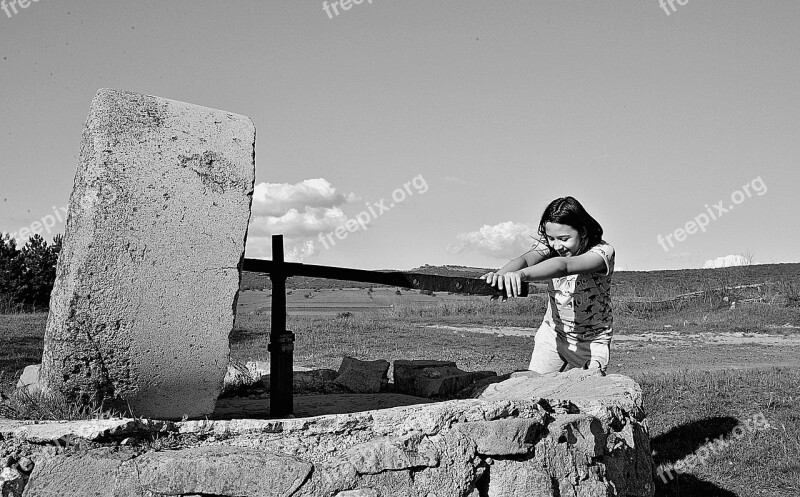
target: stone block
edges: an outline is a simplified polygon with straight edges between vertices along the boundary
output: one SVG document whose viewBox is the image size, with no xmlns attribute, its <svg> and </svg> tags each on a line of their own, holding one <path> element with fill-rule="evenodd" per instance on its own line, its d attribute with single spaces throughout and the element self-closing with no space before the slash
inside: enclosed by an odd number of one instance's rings
<svg viewBox="0 0 800 497">
<path fill-rule="evenodd" d="M 255 129 L 250 118 L 219 110 L 121 90 L 101 89 L 94 98 L 83 133 L 80 157 L 69 206 L 64 241 L 58 263 L 45 337 L 41 377 L 43 386 L 79 402 L 104 401 L 104 406 L 128 410 L 138 416 L 165 418 L 198 417 L 211 414 L 223 383 L 229 354 L 228 336 L 232 328 L 253 190 Z"/>
<path fill-rule="evenodd" d="M 311 472 L 313 465 L 288 455 L 271 453 L 254 449 L 226 446 L 205 446 L 178 450 L 147 453 L 134 461 L 142 489 L 155 495 L 186 495 L 190 494 L 232 496 L 291 496 L 305 481 Z"/>
<path fill-rule="evenodd" d="M 383 360 L 367 361 L 363 361 L 348 357 L 344 357 L 336 378 L 333 382 L 345 387 L 355 393 L 377 393 L 387 388 L 388 382 L 388 370 L 390 365 L 388 361 Z"/>
<path fill-rule="evenodd" d="M 553 489 L 553 483 L 546 471 L 534 465 L 522 463 L 511 460 L 495 460 L 489 468 L 489 482 L 487 496 L 492 497 L 554 497 L 562 495 Z"/>
<path fill-rule="evenodd" d="M 461 432 L 476 444 L 476 450 L 478 454 L 489 456 L 503 456 L 527 454 L 532 450 L 546 426 L 546 420 L 542 415 L 534 418 L 516 418 L 491 421 L 481 421 L 455 424 L 454 429 Z"/>
<path fill-rule="evenodd" d="M 22 388 L 35 389 L 39 387 L 39 377 L 41 366 L 41 364 L 34 365 L 30 365 L 25 367 L 22 374 L 17 383 L 17 389 Z"/>
<path fill-rule="evenodd" d="M 433 361 L 419 360 L 415 361 L 397 360 L 394 367 L 395 390 L 400 393 L 429 398 L 439 398 L 452 397 L 476 382 L 484 378 L 496 376 L 495 372 L 490 371 L 468 372 L 461 370 L 451 361 Z"/>
<path fill-rule="evenodd" d="M 418 371 L 426 368 L 443 367 L 456 367 L 456 363 L 452 361 L 424 360 L 396 360 L 394 363 L 393 378 L 396 391 L 402 391 L 411 389 Z"/>
</svg>

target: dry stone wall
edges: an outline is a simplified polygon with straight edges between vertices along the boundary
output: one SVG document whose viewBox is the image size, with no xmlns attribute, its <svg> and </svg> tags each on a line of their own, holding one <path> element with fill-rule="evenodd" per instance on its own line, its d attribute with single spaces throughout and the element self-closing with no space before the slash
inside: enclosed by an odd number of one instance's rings
<svg viewBox="0 0 800 497">
<path fill-rule="evenodd" d="M 126 497 L 173 495 L 345 497 L 349 496 L 502 497 L 585 497 L 614 496 L 651 497 L 654 493 L 652 460 L 639 387 L 629 378 L 618 375 L 603 376 L 597 372 L 577 370 L 535 378 L 517 377 L 496 384 L 477 398 L 340 415 L 270 420 L 189 421 L 149 426 L 153 429 L 205 436 L 202 446 L 141 454 L 128 447 L 105 448 L 38 460 L 25 490 L 25 497 L 52 497 L 64 495 L 88 495 Z M 23 428 L 30 437 L 37 428 L 17 426 L 2 435 L 10 437 Z M 110 426 L 95 427 L 107 435 Z M 63 436 L 63 428 L 50 436 Z"/>
</svg>

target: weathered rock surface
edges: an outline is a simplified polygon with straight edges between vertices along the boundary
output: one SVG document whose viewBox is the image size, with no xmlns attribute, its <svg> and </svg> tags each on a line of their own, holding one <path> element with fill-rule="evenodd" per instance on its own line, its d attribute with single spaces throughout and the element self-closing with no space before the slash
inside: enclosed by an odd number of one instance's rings
<svg viewBox="0 0 800 497">
<path fill-rule="evenodd" d="M 80 157 L 48 316 L 40 381 L 45 387 L 79 401 L 104 400 L 106 406 L 132 411 L 137 416 L 177 419 L 210 414 L 221 388 L 229 356 L 228 337 L 232 327 L 253 190 L 255 129 L 249 117 L 133 92 L 103 89 L 95 95 L 84 130 Z"/>
<path fill-rule="evenodd" d="M 234 398 L 255 398 L 268 399 L 271 390 L 270 375 L 256 372 L 249 368 L 244 368 L 240 365 L 229 365 L 225 378 L 225 383 L 215 410 L 215 418 L 220 405 L 220 400 Z M 294 365 L 293 376 L 293 395 L 352 393 L 350 389 L 334 381 L 338 376 L 337 371 L 329 369 L 312 369 Z"/>
<path fill-rule="evenodd" d="M 133 459 L 135 455 L 134 451 L 103 448 L 78 454 L 56 456 L 41 460 L 35 467 L 23 494 L 27 497 L 61 497 L 66 495 L 79 496 L 133 496 L 136 489 L 130 484 L 137 481 L 135 465 L 125 463 Z"/>
<path fill-rule="evenodd" d="M 394 364 L 394 373 L 395 391 L 405 394 L 429 398 L 442 398 L 451 397 L 478 381 L 485 378 L 497 376 L 495 372 L 490 371 L 468 372 L 459 369 L 453 361 L 413 360 L 397 360 Z"/>
<path fill-rule="evenodd" d="M 174 430 L 174 423 L 166 421 L 125 418 L 126 419 L 116 419 L 81 421 L 49 422 L 41 422 L 37 423 L 6 420 L 0 419 L 0 435 L 4 438 L 13 438 L 22 439 L 32 443 L 54 443 L 58 441 L 66 441 L 74 439 L 82 439 L 92 441 L 114 437 L 120 437 L 128 434 L 152 432 L 165 432 Z"/>
<path fill-rule="evenodd" d="M 3 467 L 0 471 L 0 495 L 3 497 L 22 497 L 25 485 L 23 476 L 16 470 L 9 467 Z"/>
<path fill-rule="evenodd" d="M 35 365 L 30 365 L 25 367 L 22 374 L 17 383 L 17 388 L 38 388 L 39 382 L 39 375 L 41 367 L 40 363 Z"/>
<path fill-rule="evenodd" d="M 344 357 L 338 372 L 338 376 L 334 379 L 334 383 L 342 386 L 355 393 L 375 393 L 386 390 L 388 383 L 388 370 L 390 365 L 388 361 L 383 360 L 363 361 L 349 357 Z"/>
<path fill-rule="evenodd" d="M 107 495 L 117 497 L 131 497 L 171 495 L 266 496 L 289 496 L 301 486 L 312 470 L 311 464 L 289 456 L 274 454 L 260 450 L 221 446 L 206 446 L 180 450 L 151 452 L 138 457 L 128 449 L 116 450 L 104 449 L 57 456 L 41 461 L 37 466 L 25 491 L 26 497 L 61 497 L 65 495 Z"/>
<path fill-rule="evenodd" d="M 151 452 L 134 460 L 139 482 L 144 491 L 155 494 L 178 495 L 192 494 L 244 496 L 289 496 L 301 486 L 312 470 L 312 464 L 284 455 L 273 454 L 265 451 L 222 446 L 192 448 L 175 451 Z"/>
<path fill-rule="evenodd" d="M 125 451 L 58 456 L 36 464 L 25 496 L 51 496 L 56 488 L 63 494 L 111 496 L 199 495 L 236 496 L 254 495 L 335 496 L 526 496 L 569 497 L 622 496 L 651 497 L 654 493 L 652 461 L 639 388 L 631 379 L 617 375 L 601 376 L 599 372 L 576 370 L 534 378 L 511 378 L 484 392 L 485 398 L 467 399 L 348 414 L 289 419 L 176 422 L 172 428 L 180 433 L 203 433 L 207 438 L 204 447 L 151 453 L 136 456 Z M 81 478 L 100 473 L 91 486 Z"/>
</svg>

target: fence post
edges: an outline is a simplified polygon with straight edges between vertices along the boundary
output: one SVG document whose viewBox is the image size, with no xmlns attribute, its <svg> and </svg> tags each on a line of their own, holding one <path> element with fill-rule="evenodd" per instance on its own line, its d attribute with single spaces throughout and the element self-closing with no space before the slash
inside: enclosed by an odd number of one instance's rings
<svg viewBox="0 0 800 497">
<path fill-rule="evenodd" d="M 286 329 L 286 272 L 283 265 L 284 261 L 283 235 L 272 235 L 272 249 L 273 271 L 269 273 L 272 284 L 272 301 L 270 342 L 268 349 L 270 353 L 270 416 L 274 418 L 293 414 L 293 364 L 294 334 Z"/>
</svg>

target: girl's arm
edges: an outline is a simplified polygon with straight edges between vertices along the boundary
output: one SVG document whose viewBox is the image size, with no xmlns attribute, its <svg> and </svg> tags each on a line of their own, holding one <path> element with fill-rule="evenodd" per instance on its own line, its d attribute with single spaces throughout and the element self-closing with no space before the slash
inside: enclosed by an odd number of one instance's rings
<svg viewBox="0 0 800 497">
<path fill-rule="evenodd" d="M 588 252 L 581 255 L 572 257 L 558 257 L 547 259 L 533 266 L 507 272 L 498 281 L 498 289 L 508 288 L 507 292 L 512 296 L 518 296 L 523 281 L 532 281 L 563 277 L 568 275 L 590 273 L 606 270 L 606 263 L 602 256 L 592 252 Z"/>
</svg>

